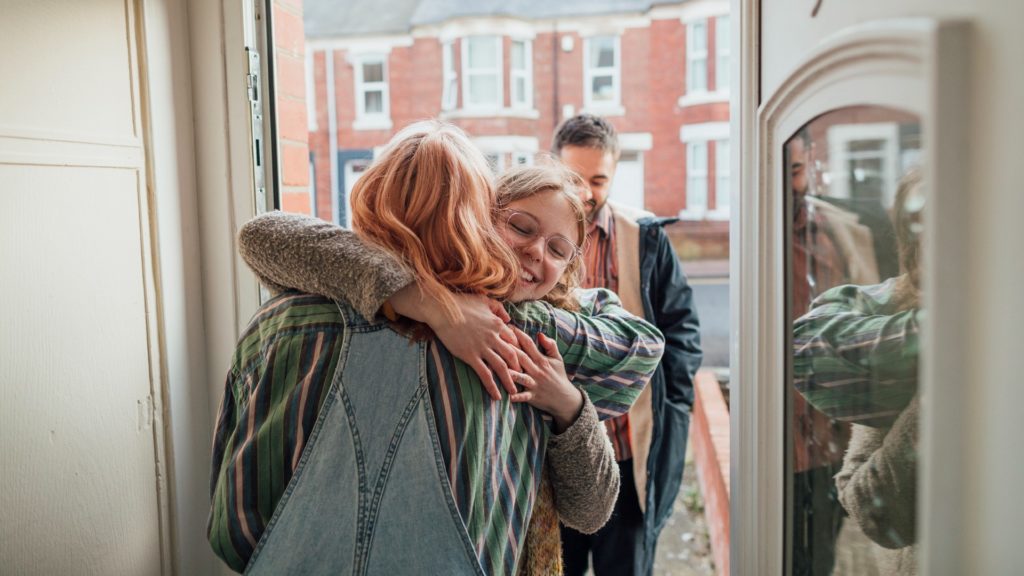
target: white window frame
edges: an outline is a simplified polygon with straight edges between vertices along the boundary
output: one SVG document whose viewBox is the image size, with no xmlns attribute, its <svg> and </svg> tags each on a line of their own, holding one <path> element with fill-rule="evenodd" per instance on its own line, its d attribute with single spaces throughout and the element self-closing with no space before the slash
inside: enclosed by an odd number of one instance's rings
<svg viewBox="0 0 1024 576">
<path fill-rule="evenodd" d="M 739 130 L 733 141 L 740 173 L 738 209 L 733 211 L 730 242 L 733 313 L 731 332 L 738 338 L 731 361 L 730 381 L 737 383 L 731 411 L 730 569 L 737 574 L 783 574 L 786 569 L 786 497 L 787 363 L 792 351 L 788 342 L 786 240 L 783 144 L 804 125 L 824 113 L 849 106 L 878 105 L 919 115 L 928 217 L 922 281 L 927 322 L 922 322 L 919 390 L 927 402 L 921 411 L 917 497 L 918 559 L 922 574 L 992 573 L 976 566 L 979 555 L 964 543 L 964 524 L 977 517 L 972 512 L 1005 503 L 1005 491 L 963 488 L 984 475 L 972 466 L 976 455 L 994 441 L 973 432 L 994 418 L 985 411 L 963 410 L 978 398 L 978 390 L 963 383 L 980 381 L 971 370 L 992 356 L 973 355 L 977 307 L 966 295 L 977 278 L 963 272 L 976 261 L 965 247 L 973 231 L 970 210 L 970 159 L 962 154 L 972 128 L 967 114 L 971 85 L 961 80 L 970 76 L 972 49 L 970 23 L 929 19 L 880 21 L 849 27 L 814 46 L 795 67 L 764 93 L 739 87 L 756 86 L 761 72 L 759 2 L 742 0 L 738 12 L 742 42 L 733 39 L 740 65 L 741 84 L 733 92 L 735 110 L 732 117 Z M 983 529 L 971 542 L 983 542 L 998 530 L 1015 529 L 1020 519 L 1012 513 L 992 514 L 970 525 Z M 1008 484 L 984 483 L 984 488 L 1000 488 Z"/>
<path fill-rule="evenodd" d="M 441 109 L 445 111 L 453 110 L 458 107 L 458 95 L 459 89 L 458 78 L 458 74 L 455 68 L 454 53 L 454 41 L 445 41 L 442 46 L 442 76 L 443 80 Z"/>
<path fill-rule="evenodd" d="M 513 67 L 510 53 L 509 75 L 510 79 L 509 83 L 510 87 L 510 107 L 516 109 L 533 109 L 533 72 L 532 41 L 527 39 L 519 39 L 513 38 L 510 48 L 510 52 L 515 49 L 516 44 L 522 44 L 523 48 L 523 68 L 517 69 Z M 525 92 L 523 100 L 517 100 L 516 93 L 516 80 L 522 79 L 524 83 L 524 88 Z"/>
<path fill-rule="evenodd" d="M 729 122 L 707 122 L 707 123 L 685 124 L 680 129 L 680 141 L 686 144 L 687 161 L 686 166 L 687 173 L 686 182 L 687 206 L 679 215 L 680 219 L 691 220 L 698 220 L 706 218 L 713 218 L 717 214 L 708 212 L 707 195 L 703 206 L 695 209 L 690 202 L 690 189 L 689 184 L 691 167 L 693 167 L 692 156 L 692 144 L 702 144 L 707 146 L 712 142 L 729 138 L 730 132 Z M 710 177 L 708 168 L 711 158 L 707 156 L 703 168 L 705 180 Z"/>
<path fill-rule="evenodd" d="M 583 91 L 585 111 L 596 113 L 607 116 L 625 115 L 625 111 L 622 106 L 621 95 L 621 35 L 595 35 L 584 39 L 583 47 L 584 73 L 584 82 Z M 611 38 L 613 42 L 614 60 L 614 65 L 610 67 L 596 68 L 591 66 L 591 44 L 593 40 Z M 614 97 L 612 102 L 595 102 L 592 97 L 593 79 L 599 76 L 611 76 Z"/>
<path fill-rule="evenodd" d="M 830 160 L 829 187 L 829 195 L 839 198 L 850 198 L 850 192 L 847 165 L 851 155 L 847 147 L 850 142 L 869 140 L 882 140 L 885 144 L 876 156 L 883 161 L 882 185 L 883 201 L 886 206 L 892 205 L 895 194 L 895 184 L 900 166 L 899 157 L 899 125 L 893 121 L 885 123 L 838 125 L 830 127 L 827 133 Z"/>
<path fill-rule="evenodd" d="M 686 208 L 680 212 L 679 217 L 685 220 L 701 220 L 708 214 L 709 172 L 708 167 L 710 162 L 709 149 L 709 139 L 686 141 L 686 173 L 685 180 Z M 704 187 L 704 197 L 702 203 L 697 203 L 693 196 L 694 190 L 692 183 L 703 179 Z M 697 162 L 695 158 L 699 149 L 703 149 L 704 157 L 703 162 Z"/>
<path fill-rule="evenodd" d="M 707 219 L 728 220 L 730 212 L 730 186 L 731 172 L 730 168 L 731 158 L 731 143 L 728 137 L 714 140 L 715 146 L 715 208 L 707 213 Z M 721 152 L 723 143 L 729 151 L 728 157 L 723 160 Z M 723 198 L 726 202 L 723 207 Z"/>
<path fill-rule="evenodd" d="M 728 14 L 715 17 L 715 48 L 716 56 L 715 79 L 715 93 L 729 94 L 730 89 L 731 49 L 730 45 L 731 43 L 730 16 Z"/>
<path fill-rule="evenodd" d="M 354 82 L 356 105 L 356 118 L 353 124 L 353 130 L 369 130 L 390 129 L 392 125 L 390 113 L 388 54 L 361 54 L 352 58 L 354 70 Z M 365 93 L 379 90 L 382 94 L 382 111 L 378 113 L 367 113 L 365 109 Z M 382 68 L 383 80 L 379 82 L 364 82 L 364 65 L 381 62 Z"/>
<path fill-rule="evenodd" d="M 688 23 L 686 31 L 686 94 L 704 94 L 708 92 L 708 19 L 700 19 Z M 704 61 L 704 73 L 701 87 L 697 88 L 695 80 L 696 76 L 694 63 Z M 698 27 L 703 28 L 704 41 L 703 46 L 695 46 L 695 40 L 696 36 L 695 31 Z"/>
<path fill-rule="evenodd" d="M 464 109 L 475 110 L 490 110 L 497 111 L 502 109 L 504 100 L 503 71 L 503 37 L 499 35 L 472 35 L 461 38 L 462 86 L 462 103 Z M 488 38 L 495 42 L 497 67 L 476 69 L 470 67 L 470 47 L 474 39 L 486 39 Z M 497 89 L 496 100 L 492 102 L 473 102 L 470 97 L 470 84 L 473 78 L 487 75 L 495 76 Z"/>
</svg>

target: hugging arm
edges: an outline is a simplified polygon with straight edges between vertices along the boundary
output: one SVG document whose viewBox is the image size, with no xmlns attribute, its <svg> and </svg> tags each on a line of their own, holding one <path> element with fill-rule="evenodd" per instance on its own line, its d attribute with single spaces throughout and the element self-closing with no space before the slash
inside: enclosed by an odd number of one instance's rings
<svg viewBox="0 0 1024 576">
<path fill-rule="evenodd" d="M 604 427 L 600 422 L 595 408 L 588 398 L 584 397 L 584 406 L 575 422 L 560 434 L 553 434 L 549 437 L 545 461 L 549 469 L 556 509 L 563 524 L 587 534 L 594 533 L 606 523 L 613 510 L 620 486 L 620 476 L 613 449 Z"/>
<path fill-rule="evenodd" d="M 244 224 L 238 235 L 239 253 L 263 283 L 273 290 L 296 289 L 350 303 L 366 319 L 373 320 L 386 302 L 390 303 L 398 314 L 429 325 L 451 353 L 474 369 L 491 397 L 500 398 L 492 370 L 509 393 L 516 392 L 509 368 L 518 369 L 518 359 L 513 345 L 514 337 L 504 323 L 509 319 L 499 304 L 481 296 L 455 294 L 463 318 L 452 319 L 441 313 L 441 308 L 421 293 L 412 272 L 396 255 L 364 241 L 354 232 L 313 217 L 271 211 Z"/>
<path fill-rule="evenodd" d="M 565 373 L 569 380 L 585 392 L 594 405 L 601 420 L 615 417 L 626 413 L 656 369 L 664 351 L 664 339 L 660 331 L 650 323 L 627 312 L 615 294 L 603 289 L 580 291 L 581 311 L 576 313 L 558 309 L 544 302 L 526 302 L 509 308 L 512 323 L 529 333 L 541 333 L 553 340 L 563 360 Z"/>
<path fill-rule="evenodd" d="M 262 283 L 272 290 L 295 289 L 348 302 L 366 319 L 372 320 L 385 302 L 401 289 L 414 283 L 415 277 L 399 258 L 385 250 L 365 243 L 354 232 L 312 217 L 281 212 L 271 212 L 255 218 L 244 225 L 238 233 L 238 250 L 243 259 L 254 271 Z"/>
<path fill-rule="evenodd" d="M 892 280 L 882 284 L 869 286 L 846 285 L 830 289 L 814 301 L 812 310 L 794 322 L 793 353 L 794 386 L 811 405 L 833 419 L 875 426 L 891 422 L 908 403 L 916 392 L 919 345 L 919 311 L 915 309 L 898 310 L 892 303 Z"/>
</svg>

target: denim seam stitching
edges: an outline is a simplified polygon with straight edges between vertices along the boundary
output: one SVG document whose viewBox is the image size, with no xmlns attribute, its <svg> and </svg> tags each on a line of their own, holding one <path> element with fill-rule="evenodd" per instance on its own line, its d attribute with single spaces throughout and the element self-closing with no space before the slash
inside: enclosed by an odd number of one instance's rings
<svg viewBox="0 0 1024 576">
<path fill-rule="evenodd" d="M 485 576 L 477 553 L 470 540 L 469 535 L 455 501 L 449 480 L 446 466 L 445 466 L 438 436 L 436 418 L 430 401 L 425 401 L 422 406 L 426 414 L 428 434 L 433 449 L 435 468 L 438 474 L 438 480 L 453 523 L 459 534 L 459 538 L 468 557 L 472 561 L 478 576 Z M 426 375 L 426 352 L 425 347 L 421 359 L 423 369 L 420 374 L 421 386 L 425 393 L 429 384 Z"/>
<path fill-rule="evenodd" d="M 318 443 L 322 429 L 334 406 L 341 391 L 341 376 L 344 367 L 347 363 L 351 340 L 350 335 L 346 329 L 343 334 L 339 360 L 331 381 L 331 387 L 320 413 L 307 441 L 295 470 L 276 506 L 274 511 L 252 553 L 243 573 L 247 573 L 253 566 L 266 544 L 273 529 L 286 509 L 285 505 L 292 495 L 301 479 L 314 448 Z"/>
<path fill-rule="evenodd" d="M 372 550 L 372 543 L 374 538 L 377 518 L 380 511 L 380 507 L 390 474 L 400 445 L 419 403 L 421 403 L 426 389 L 422 384 L 422 369 L 420 375 L 421 385 L 417 387 L 411 399 L 406 405 L 393 433 L 383 460 L 370 504 L 366 523 L 360 535 L 360 540 L 365 542 L 366 553 L 360 558 L 361 563 L 357 564 L 355 572 L 359 574 L 365 574 L 369 567 L 369 554 Z M 422 357 L 423 345 L 419 343 L 420 354 Z"/>
</svg>

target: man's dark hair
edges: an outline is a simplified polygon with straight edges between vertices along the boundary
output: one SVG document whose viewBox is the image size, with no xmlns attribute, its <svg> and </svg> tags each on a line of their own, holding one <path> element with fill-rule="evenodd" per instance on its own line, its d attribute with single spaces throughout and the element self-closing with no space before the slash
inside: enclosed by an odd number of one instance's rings
<svg viewBox="0 0 1024 576">
<path fill-rule="evenodd" d="M 620 153 L 616 129 L 608 121 L 599 116 L 584 113 L 575 116 L 564 121 L 555 133 L 552 144 L 552 152 L 558 155 L 565 146 L 573 146 L 598 149 L 612 153 L 613 158 L 618 160 Z"/>
</svg>

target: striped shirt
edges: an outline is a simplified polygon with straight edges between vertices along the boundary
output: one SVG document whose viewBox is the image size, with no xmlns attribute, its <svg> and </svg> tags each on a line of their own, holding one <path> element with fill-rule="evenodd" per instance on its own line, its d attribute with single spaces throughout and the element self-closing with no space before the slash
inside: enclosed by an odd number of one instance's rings
<svg viewBox="0 0 1024 576">
<path fill-rule="evenodd" d="M 606 203 L 595 215 L 589 226 L 585 256 L 585 275 L 583 287 L 588 288 L 605 288 L 614 292 L 618 292 L 618 278 L 617 257 L 615 247 L 615 230 L 613 213 Z M 629 460 L 632 456 L 630 440 L 631 434 L 628 413 L 619 417 L 607 420 L 604 423 L 615 453 L 617 461 Z"/>
<path fill-rule="evenodd" d="M 916 394 L 919 347 L 919 309 L 899 309 L 894 300 L 892 291 L 898 279 L 892 278 L 880 284 L 867 286 L 844 285 L 827 291 L 814 301 L 811 311 L 794 322 L 794 385 L 807 401 L 821 412 L 838 421 L 878 426 L 891 424 Z"/>
<path fill-rule="evenodd" d="M 232 360 L 215 433 L 208 536 L 215 552 L 234 570 L 243 571 L 296 466 L 330 386 L 345 331 L 343 320 L 333 300 L 289 291 L 263 305 L 240 340 Z M 547 432 L 540 412 L 524 404 L 509 404 L 507 398 L 495 402 L 485 395 L 475 373 L 436 342 L 429 343 L 427 372 L 440 444 L 456 503 L 486 575 L 514 575 L 537 489 Z M 605 291 L 588 291 L 583 298 L 585 316 L 577 316 L 537 301 L 508 307 L 513 323 L 531 334 L 542 332 L 555 339 L 564 358 L 567 375 L 584 389 L 603 418 L 623 414 L 639 394 L 660 360 L 664 340 L 655 328 L 623 311 L 615 295 Z"/>
</svg>

